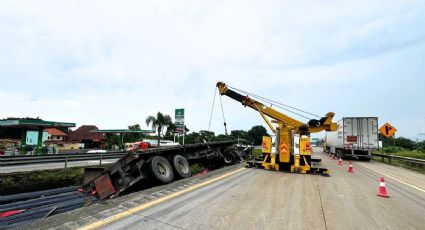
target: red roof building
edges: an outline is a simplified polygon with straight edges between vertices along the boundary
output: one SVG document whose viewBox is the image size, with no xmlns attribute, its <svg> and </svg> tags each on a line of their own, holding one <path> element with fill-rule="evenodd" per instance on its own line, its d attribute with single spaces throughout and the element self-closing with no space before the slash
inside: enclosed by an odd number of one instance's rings
<svg viewBox="0 0 425 230">
<path fill-rule="evenodd" d="M 43 131 L 46 131 L 48 133 L 48 137 L 47 141 L 51 141 L 49 142 L 56 141 L 62 141 L 66 140 L 66 139 L 68 135 L 62 131 L 58 129 L 54 128 L 48 128 Z"/>
<path fill-rule="evenodd" d="M 60 130 L 55 128 L 50 128 L 43 130 L 47 132 L 48 132 L 49 135 L 54 136 L 67 136 L 67 134 Z"/>
<path fill-rule="evenodd" d="M 89 131 L 94 130 L 99 130 L 96 126 L 92 125 L 83 125 L 78 128 L 74 131 L 72 131 L 69 135 L 69 140 L 72 141 L 80 141 L 78 142 L 84 143 L 84 148 L 103 148 L 106 142 L 106 138 L 104 134 L 100 133 L 94 133 Z"/>
</svg>

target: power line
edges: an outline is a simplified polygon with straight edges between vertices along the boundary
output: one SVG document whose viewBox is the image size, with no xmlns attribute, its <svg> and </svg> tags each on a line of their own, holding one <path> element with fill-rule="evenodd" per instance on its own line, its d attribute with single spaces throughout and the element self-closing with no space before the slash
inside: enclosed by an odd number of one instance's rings
<svg viewBox="0 0 425 230">
<path fill-rule="evenodd" d="M 218 98 L 220 98 L 220 102 L 222 113 L 224 125 L 225 131 L 225 135 L 228 135 L 227 128 L 227 124 L 225 118 L 223 106 L 221 96 Z"/>
<path fill-rule="evenodd" d="M 210 128 L 213 114 L 215 102 L 215 100 L 217 92 L 217 87 L 215 87 L 215 91 L 214 93 L 212 106 L 211 111 L 209 123 L 208 127 L 208 131 L 210 131 Z"/>
<path fill-rule="evenodd" d="M 303 110 L 287 105 L 284 104 L 277 101 L 272 100 L 255 94 L 239 89 L 238 89 L 234 87 L 228 86 L 230 88 L 236 90 L 240 92 L 251 96 L 263 101 L 271 104 L 272 106 L 273 104 L 277 107 L 280 108 L 297 115 L 307 119 L 312 119 L 308 117 L 296 112 L 292 111 L 291 109 L 301 112 L 307 114 L 320 118 L 321 118 L 320 116 Z M 286 106 L 287 108 L 285 108 Z M 280 105 L 282 106 L 279 106 Z"/>
</svg>

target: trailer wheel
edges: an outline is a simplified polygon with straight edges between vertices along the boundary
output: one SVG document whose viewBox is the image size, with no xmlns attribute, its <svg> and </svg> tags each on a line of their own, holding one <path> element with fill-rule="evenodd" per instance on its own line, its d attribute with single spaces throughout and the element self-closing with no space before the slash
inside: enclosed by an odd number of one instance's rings
<svg viewBox="0 0 425 230">
<path fill-rule="evenodd" d="M 251 154 L 249 154 L 246 156 L 246 160 L 254 160 L 254 158 L 255 158 L 253 154 L 249 153 Z"/>
<path fill-rule="evenodd" d="M 149 163 L 150 169 L 150 171 L 155 178 L 157 180 L 162 183 L 168 183 L 172 182 L 174 177 L 173 170 L 169 162 L 163 157 L 159 156 L 154 156 Z"/>
<path fill-rule="evenodd" d="M 227 164 L 232 164 L 234 160 L 233 154 L 229 153 L 229 154 L 224 155 L 224 162 Z"/>
<path fill-rule="evenodd" d="M 344 154 L 345 155 L 342 149 L 336 149 L 336 153 L 337 157 L 344 158 Z"/>
<path fill-rule="evenodd" d="M 173 158 L 173 164 L 176 175 L 177 176 L 184 179 L 185 178 L 187 178 L 191 176 L 191 168 L 189 164 L 185 158 L 183 156 L 179 155 L 175 155 Z"/>
</svg>

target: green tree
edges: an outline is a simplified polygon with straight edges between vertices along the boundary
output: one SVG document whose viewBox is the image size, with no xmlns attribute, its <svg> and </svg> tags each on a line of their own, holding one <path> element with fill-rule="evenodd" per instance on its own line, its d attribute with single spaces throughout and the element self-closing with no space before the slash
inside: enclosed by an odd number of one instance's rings
<svg viewBox="0 0 425 230">
<path fill-rule="evenodd" d="M 176 132 L 176 127 L 175 123 L 170 124 L 167 128 L 167 129 L 165 133 L 164 139 L 169 140 L 174 140 L 174 136 Z M 185 124 L 185 132 L 186 134 L 189 130 Z M 186 141 L 186 138 L 185 139 Z"/>
<path fill-rule="evenodd" d="M 134 142 L 139 141 L 144 138 L 144 134 L 142 133 L 127 133 L 129 134 L 125 134 L 124 138 L 125 142 Z M 128 129 L 134 131 L 140 131 L 142 130 L 140 125 L 139 124 L 135 124 L 135 125 L 128 126 Z"/>
<path fill-rule="evenodd" d="M 425 152 L 425 141 L 420 141 L 422 142 L 418 142 L 417 145 L 417 149 L 423 152 Z"/>
<path fill-rule="evenodd" d="M 208 141 L 206 142 L 211 141 L 213 141 L 215 138 L 215 133 L 210 131 L 204 130 L 203 130 L 199 131 L 200 138 L 199 136 L 201 142 L 203 142 L 203 140 Z"/>
<path fill-rule="evenodd" d="M 246 141 L 247 143 L 251 143 L 252 141 L 251 137 L 249 136 L 247 131 L 241 130 L 232 130 L 230 134 L 230 135 L 233 139 L 241 141 L 242 140 Z"/>
<path fill-rule="evenodd" d="M 416 145 L 417 144 L 413 141 L 407 138 L 401 137 L 397 137 L 399 138 L 395 138 L 395 145 L 403 148 L 411 150 L 415 149 Z"/>
<path fill-rule="evenodd" d="M 113 146 L 120 146 L 118 147 L 123 148 L 123 146 L 121 146 L 121 136 L 119 134 L 113 133 L 107 133 L 106 136 L 106 144 L 108 149 L 112 149 Z"/>
<path fill-rule="evenodd" d="M 217 141 L 234 141 L 236 140 L 233 136 L 229 135 L 220 134 L 216 136 L 214 140 Z"/>
<path fill-rule="evenodd" d="M 161 134 L 163 130 L 163 128 L 167 127 L 172 124 L 172 120 L 170 116 L 169 115 L 165 115 L 160 112 L 158 112 L 156 116 L 148 116 L 146 120 L 146 122 L 147 126 L 151 126 L 154 131 L 156 129 L 158 133 L 158 147 L 160 147 L 160 144 Z"/>
<path fill-rule="evenodd" d="M 189 144 L 200 143 L 200 134 L 196 132 L 194 132 L 186 134 L 185 139 L 185 144 Z"/>
<path fill-rule="evenodd" d="M 173 138 L 176 131 L 176 127 L 175 123 L 171 123 L 167 128 L 165 135 L 165 138 L 170 139 L 168 138 Z"/>
<path fill-rule="evenodd" d="M 383 145 L 385 152 L 389 153 L 393 153 L 401 151 L 404 149 L 411 150 L 417 150 L 425 152 L 425 141 L 417 142 L 407 138 L 401 137 L 393 138 L 395 137 L 392 137 L 388 138 L 379 133 L 379 138 L 383 143 Z"/>
<path fill-rule="evenodd" d="M 260 125 L 256 125 L 258 126 L 253 126 L 248 132 L 248 134 L 251 138 L 253 140 L 253 144 L 256 145 L 261 145 L 262 141 L 262 137 L 265 136 L 269 136 L 269 134 L 267 132 L 266 128 Z"/>
</svg>

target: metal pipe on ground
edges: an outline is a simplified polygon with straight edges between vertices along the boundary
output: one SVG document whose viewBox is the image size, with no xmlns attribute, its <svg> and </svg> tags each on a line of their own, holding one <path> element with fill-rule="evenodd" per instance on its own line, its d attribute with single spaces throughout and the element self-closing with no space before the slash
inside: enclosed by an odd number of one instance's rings
<svg viewBox="0 0 425 230">
<path fill-rule="evenodd" d="M 0 212 L 5 212 L 10 210 L 25 209 L 33 208 L 39 206 L 46 205 L 59 202 L 64 201 L 71 199 L 85 196 L 86 195 L 78 192 L 69 192 L 71 193 L 66 193 L 58 195 L 46 197 L 35 199 L 9 204 L 3 205 L 0 206 Z"/>
<path fill-rule="evenodd" d="M 14 207 L 27 204 L 31 204 L 41 202 L 46 200 L 50 200 L 59 198 L 68 197 L 72 195 L 78 194 L 82 194 L 82 193 L 75 191 L 71 191 L 73 192 L 68 192 L 54 195 L 50 196 L 44 196 L 37 198 L 10 203 L 0 205 L 0 210 L 7 209 L 11 207 L 13 208 Z"/>
<path fill-rule="evenodd" d="M 31 199 L 36 198 L 43 196 L 49 196 L 73 191 L 77 191 L 79 187 L 80 186 L 70 186 L 72 187 L 67 187 L 55 189 L 39 191 L 34 192 L 22 193 L 12 195 L 0 196 L 0 204 L 9 203 L 18 201 Z"/>
<path fill-rule="evenodd" d="M 34 215 L 37 215 L 41 213 L 48 213 L 54 206 L 56 210 L 64 208 L 78 204 L 84 204 L 84 198 L 75 198 L 71 200 L 66 202 L 52 204 L 34 208 L 26 210 L 24 212 L 11 216 L 3 218 L 2 219 L 3 222 L 8 221 L 10 221 L 26 217 L 30 217 Z"/>
<path fill-rule="evenodd" d="M 36 220 L 44 218 L 48 216 L 54 215 L 67 212 L 73 210 L 83 207 L 85 205 L 85 201 L 86 200 L 82 199 L 80 200 L 72 201 L 65 204 L 54 205 L 49 207 L 50 208 L 45 208 L 42 210 L 38 210 L 37 212 L 33 212 L 28 215 L 28 213 L 26 216 L 22 215 L 13 218 L 9 217 L 9 218 L 4 220 L 0 225 L 0 229 L 3 229 L 12 228 L 32 222 Z M 92 196 L 91 201 L 96 204 L 99 200 L 97 198 L 93 197 Z"/>
</svg>

